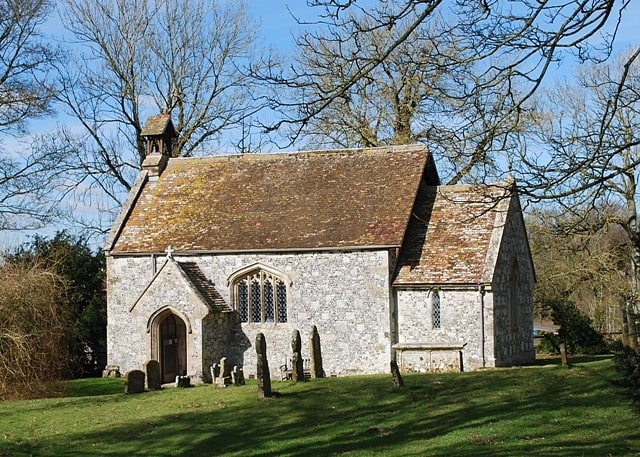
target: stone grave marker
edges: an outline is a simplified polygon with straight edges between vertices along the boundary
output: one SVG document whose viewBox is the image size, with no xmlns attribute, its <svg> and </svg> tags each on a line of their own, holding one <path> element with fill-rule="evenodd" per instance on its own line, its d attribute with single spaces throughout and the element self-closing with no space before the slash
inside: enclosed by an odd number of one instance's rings
<svg viewBox="0 0 640 457">
<path fill-rule="evenodd" d="M 220 387 L 226 387 L 232 383 L 228 362 L 227 364 L 227 358 L 223 357 L 220 361 L 217 370 L 216 376 L 214 380 L 214 385 Z"/>
<path fill-rule="evenodd" d="M 131 370 L 125 374 L 124 381 L 125 379 L 125 394 L 141 393 L 145 391 L 145 373 L 140 370 Z"/>
<path fill-rule="evenodd" d="M 242 367 L 234 366 L 232 371 L 231 372 L 232 381 L 234 385 L 238 386 L 245 385 L 245 380 L 244 376 L 243 369 Z"/>
<path fill-rule="evenodd" d="M 391 371 L 393 379 L 393 383 L 395 387 L 402 387 L 404 386 L 404 382 L 402 377 L 398 366 L 396 361 L 392 360 L 390 363 Z"/>
<path fill-rule="evenodd" d="M 319 334 L 316 326 L 314 325 L 312 328 L 310 339 L 311 357 L 310 363 L 311 375 L 312 378 L 324 378 L 324 371 L 322 363 L 321 347 Z"/>
<path fill-rule="evenodd" d="M 301 340 L 300 333 L 297 329 L 293 333 L 291 342 L 293 354 L 292 359 L 292 381 L 295 382 L 304 381 L 304 362 L 302 358 L 301 351 Z"/>
<path fill-rule="evenodd" d="M 570 363 L 569 360 L 565 343 L 561 343 L 559 346 L 562 366 L 566 367 L 570 367 Z"/>
<path fill-rule="evenodd" d="M 147 390 L 160 390 L 162 386 L 161 379 L 160 366 L 158 361 L 154 360 L 148 360 L 145 364 Z"/>
<path fill-rule="evenodd" d="M 121 378 L 120 367 L 119 365 L 107 365 L 103 371 L 102 373 L 102 377 L 105 378 Z"/>
<path fill-rule="evenodd" d="M 270 374 L 267 357 L 267 350 L 266 341 L 263 333 L 257 333 L 255 345 L 257 356 L 257 369 L 258 391 L 258 396 L 261 398 L 271 397 L 272 395 L 270 378 Z"/>
</svg>

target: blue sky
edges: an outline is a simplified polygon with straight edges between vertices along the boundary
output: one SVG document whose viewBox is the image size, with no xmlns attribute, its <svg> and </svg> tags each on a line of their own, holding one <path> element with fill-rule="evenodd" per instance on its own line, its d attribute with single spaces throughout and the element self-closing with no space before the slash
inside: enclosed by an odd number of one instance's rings
<svg viewBox="0 0 640 457">
<path fill-rule="evenodd" d="M 259 34 L 264 45 L 273 45 L 282 53 L 286 54 L 291 48 L 293 37 L 301 28 L 292 17 L 292 13 L 301 19 L 311 20 L 322 11 L 318 8 L 308 8 L 306 0 L 245 0 L 250 15 L 261 23 Z M 638 43 L 640 36 L 638 32 L 640 28 L 640 2 L 633 2 L 626 12 L 619 31 L 618 42 L 621 47 Z M 8 233 L 0 233 L 0 249 L 23 242 L 25 234 L 10 232 Z M 61 30 L 58 17 L 53 17 L 47 25 L 47 32 L 53 34 L 59 34 Z M 37 130 L 49 127 L 55 127 L 56 120 L 49 119 L 33 123 L 33 129 Z M 17 140 L 10 138 L 4 138 L 1 143 L 5 150 L 14 149 L 14 145 L 19 145 L 23 140 Z M 568 65 L 563 65 L 557 70 L 562 73 L 566 73 Z M 359 5 L 370 0 L 359 0 Z"/>
</svg>

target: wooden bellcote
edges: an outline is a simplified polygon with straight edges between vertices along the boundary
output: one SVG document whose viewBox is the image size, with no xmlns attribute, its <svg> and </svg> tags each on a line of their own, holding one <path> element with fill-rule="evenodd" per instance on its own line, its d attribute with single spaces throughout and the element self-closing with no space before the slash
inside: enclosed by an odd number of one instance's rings
<svg viewBox="0 0 640 457">
<path fill-rule="evenodd" d="M 163 114 L 149 117 L 140 134 L 144 140 L 146 145 L 146 156 L 142 164 L 142 168 L 148 171 L 151 176 L 157 176 L 162 173 L 167 162 L 172 153 L 172 147 L 173 139 L 178 136 L 172 122 L 170 114 Z"/>
<path fill-rule="evenodd" d="M 162 115 L 152 116 L 148 118 L 146 123 L 141 132 L 141 135 L 144 139 L 146 143 L 146 155 L 156 153 L 171 156 L 172 140 L 178 136 L 173 125 L 169 114 L 160 114 Z"/>
</svg>

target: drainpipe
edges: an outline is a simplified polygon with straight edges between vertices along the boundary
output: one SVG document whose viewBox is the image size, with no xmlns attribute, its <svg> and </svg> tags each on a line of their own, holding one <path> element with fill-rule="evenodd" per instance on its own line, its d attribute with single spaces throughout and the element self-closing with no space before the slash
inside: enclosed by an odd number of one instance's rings
<svg viewBox="0 0 640 457">
<path fill-rule="evenodd" d="M 486 365 L 485 352 L 485 326 L 484 317 L 485 299 L 484 301 L 485 290 L 484 285 L 480 284 L 478 286 L 478 290 L 480 301 L 480 306 L 481 314 L 480 318 L 481 326 L 480 324 L 481 332 L 481 343 L 482 365 L 483 369 Z"/>
</svg>

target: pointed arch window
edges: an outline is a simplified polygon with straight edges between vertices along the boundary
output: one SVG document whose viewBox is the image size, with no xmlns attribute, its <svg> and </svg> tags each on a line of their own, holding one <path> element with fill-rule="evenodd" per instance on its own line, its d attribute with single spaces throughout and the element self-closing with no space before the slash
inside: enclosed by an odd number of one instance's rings
<svg viewBox="0 0 640 457">
<path fill-rule="evenodd" d="M 231 283 L 235 310 L 239 313 L 241 323 L 287 323 L 287 284 L 284 279 L 274 273 L 261 269 L 255 269 L 247 273 L 235 276 Z"/>
</svg>

